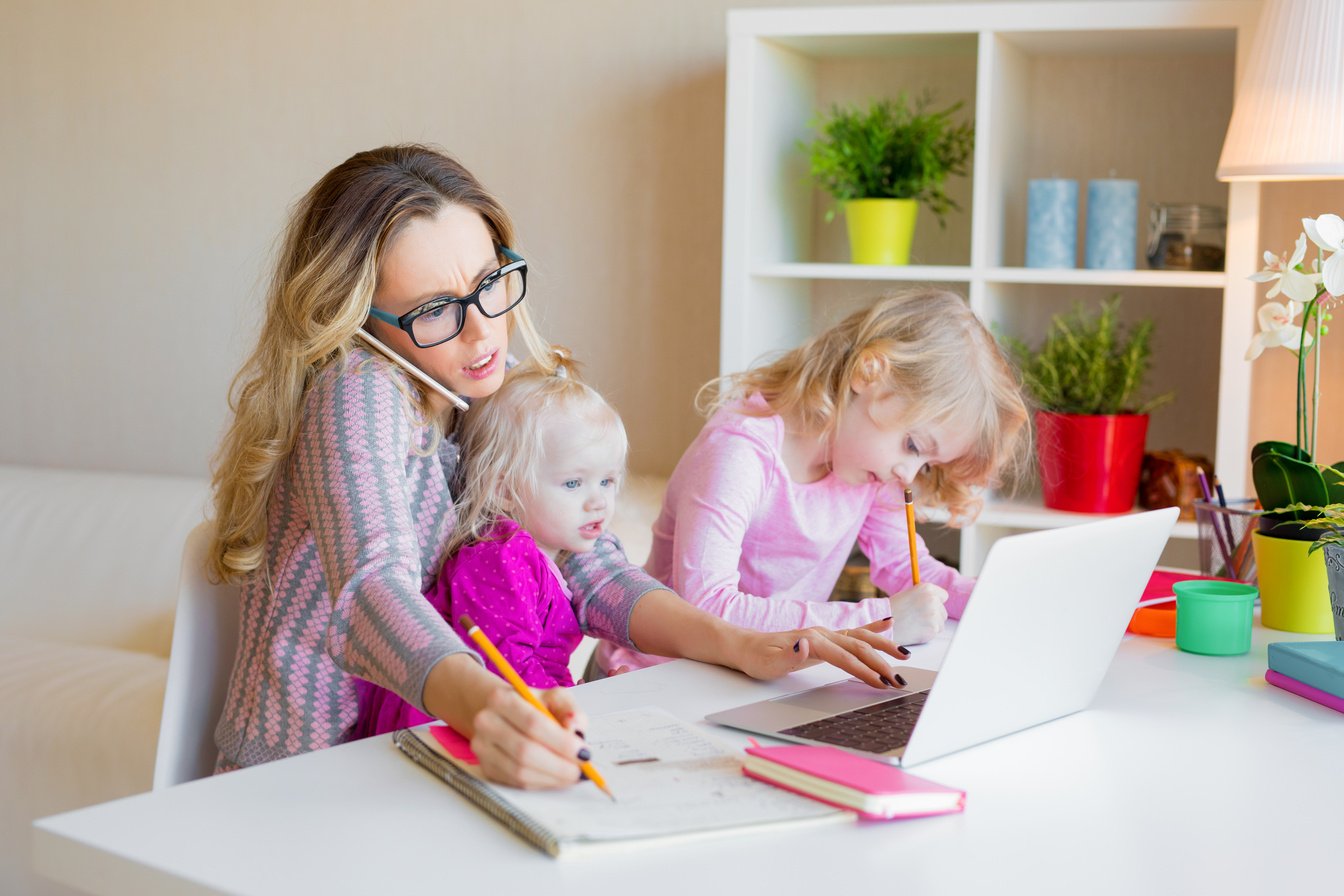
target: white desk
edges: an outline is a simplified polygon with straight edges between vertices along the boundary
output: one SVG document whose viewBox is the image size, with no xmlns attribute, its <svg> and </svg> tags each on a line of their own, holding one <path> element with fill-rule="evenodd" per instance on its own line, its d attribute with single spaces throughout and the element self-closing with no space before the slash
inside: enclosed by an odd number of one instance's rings
<svg viewBox="0 0 1344 896">
<path fill-rule="evenodd" d="M 40 873 L 97 894 L 218 893 L 261 894 L 402 892 L 592 894 L 847 893 L 1257 894 L 1328 890 L 1339 885 L 1337 858 L 1344 833 L 1344 717 L 1264 683 L 1266 642 L 1297 637 L 1257 628 L 1249 656 L 1212 659 L 1179 653 L 1169 641 L 1128 636 L 1090 710 L 917 767 L 917 773 L 969 792 L 965 814 L 932 819 L 763 833 L 556 862 L 534 850 L 399 754 L 383 737 L 40 820 L 35 824 L 35 862 Z M 835 678 L 835 670 L 815 668 L 767 685 L 715 667 L 680 662 L 584 686 L 579 693 L 590 714 L 653 703 L 691 720 L 713 710 Z M 915 660 L 933 666 L 946 640 L 915 650 Z M 1005 671 L 1004 699 L 1011 699 L 1010 669 Z M 715 726 L 713 731 L 741 742 L 744 738 Z"/>
</svg>

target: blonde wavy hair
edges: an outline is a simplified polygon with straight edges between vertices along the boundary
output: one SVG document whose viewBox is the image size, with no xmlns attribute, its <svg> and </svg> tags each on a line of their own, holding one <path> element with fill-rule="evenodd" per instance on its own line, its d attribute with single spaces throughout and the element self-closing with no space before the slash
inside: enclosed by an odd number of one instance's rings
<svg viewBox="0 0 1344 896">
<path fill-rule="evenodd" d="M 578 367 L 565 348 L 553 347 L 511 371 L 498 391 L 474 402 L 471 411 L 463 415 L 456 433 L 462 456 L 457 485 L 457 521 L 446 552 L 450 554 L 462 545 L 483 540 L 497 520 L 511 517 L 511 511 L 528 494 L 535 494 L 541 482 L 540 469 L 546 460 L 545 437 L 549 426 L 584 427 L 593 433 L 594 439 L 618 439 L 623 465 L 629 442 L 620 415 L 596 390 L 580 381 Z"/>
<path fill-rule="evenodd" d="M 765 364 L 709 382 L 697 396 L 697 407 L 708 416 L 725 405 L 750 416 L 780 415 L 804 431 L 824 438 L 832 435 L 853 394 L 850 385 L 856 381 L 877 382 L 906 401 L 905 426 L 953 422 L 972 434 L 971 447 L 964 456 L 920 472 L 914 484 L 923 505 L 947 508 L 954 526 L 969 522 L 981 508 L 978 488 L 1000 484 L 1005 473 L 1018 469 L 1025 462 L 1028 414 L 1016 373 L 991 334 L 960 296 L 941 289 L 913 289 L 884 295 L 869 308 L 854 313 L 801 346 Z M 763 409 L 737 404 L 758 392 L 770 407 Z"/>
<path fill-rule="evenodd" d="M 276 483 L 295 444 L 306 393 L 323 369 L 345 362 L 352 341 L 369 314 L 382 255 L 410 221 L 432 217 L 449 204 L 477 210 L 496 245 L 516 248 L 513 223 L 502 206 L 463 165 L 434 147 L 401 144 L 358 153 L 328 172 L 294 207 L 280 245 L 257 345 L 233 380 L 228 401 L 234 415 L 212 465 L 215 532 L 208 559 L 208 571 L 216 581 L 237 582 L 263 564 L 266 546 L 268 505 Z M 400 377 L 421 418 L 440 435 L 451 418 L 436 420 L 424 387 Z M 517 329 L 530 352 L 544 346 L 524 304 L 509 312 L 511 329 Z"/>
</svg>

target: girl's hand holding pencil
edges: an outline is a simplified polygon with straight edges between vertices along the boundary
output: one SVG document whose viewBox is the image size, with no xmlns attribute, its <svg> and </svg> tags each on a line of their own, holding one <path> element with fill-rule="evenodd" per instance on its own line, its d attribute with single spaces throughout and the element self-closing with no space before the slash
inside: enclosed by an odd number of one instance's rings
<svg viewBox="0 0 1344 896">
<path fill-rule="evenodd" d="M 891 639 L 900 644 L 916 644 L 928 642 L 942 630 L 949 616 L 944 604 L 948 598 L 948 592 L 940 586 L 925 582 L 890 596 L 892 624 Z"/>
<path fill-rule="evenodd" d="M 930 583 L 921 583 L 913 490 L 907 487 L 904 491 L 904 504 L 909 550 L 909 558 L 913 587 L 890 596 L 892 627 L 890 637 L 896 644 L 925 643 L 937 635 L 942 629 L 948 617 L 945 605 L 949 595 L 944 588 Z"/>
</svg>

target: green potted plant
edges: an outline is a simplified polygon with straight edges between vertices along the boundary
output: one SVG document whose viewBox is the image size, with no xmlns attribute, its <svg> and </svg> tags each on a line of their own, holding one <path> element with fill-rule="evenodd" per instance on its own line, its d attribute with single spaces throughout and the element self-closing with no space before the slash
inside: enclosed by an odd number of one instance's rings
<svg viewBox="0 0 1344 896">
<path fill-rule="evenodd" d="M 973 125 L 952 120 L 962 105 L 959 101 L 942 110 L 931 110 L 932 96 L 927 92 L 910 106 L 904 93 L 895 98 L 872 101 L 866 107 L 833 105 L 829 115 L 811 123 L 819 136 L 800 146 L 808 154 L 811 175 L 843 208 L 848 228 L 853 264 L 908 264 L 919 203 L 925 204 L 945 227 L 945 214 L 960 207 L 946 195 L 944 185 L 948 175 L 964 175 L 973 144 Z M 833 208 L 825 215 L 828 221 L 834 217 Z"/>
<path fill-rule="evenodd" d="M 1024 385 L 1039 407 L 1035 415 L 1038 460 L 1044 506 L 1074 512 L 1115 513 L 1131 510 L 1137 493 L 1150 411 L 1171 398 L 1170 393 L 1144 402 L 1138 397 L 1150 364 L 1153 322 L 1146 318 L 1127 328 L 1118 322 L 1119 295 L 1111 295 L 1094 314 L 1077 305 L 1071 313 L 1055 315 L 1042 345 L 1034 350 L 1020 340 L 1005 335 L 1002 341 L 1019 367 Z"/>
<path fill-rule="evenodd" d="M 1265 253 L 1265 268 L 1250 279 L 1273 284 L 1257 312 L 1258 329 L 1245 356 L 1254 361 L 1266 348 L 1281 347 L 1294 352 L 1298 362 L 1295 442 L 1265 441 L 1251 448 L 1252 476 L 1257 498 L 1265 511 L 1252 538 L 1259 575 L 1263 624 L 1269 628 L 1306 633 L 1328 633 L 1334 629 L 1325 568 L 1333 557 L 1337 565 L 1344 565 L 1338 546 L 1327 549 L 1326 562 L 1314 554 L 1322 534 L 1339 531 L 1328 509 L 1344 504 L 1344 460 L 1328 466 L 1315 461 L 1317 420 L 1320 396 L 1320 345 L 1329 328 L 1330 310 L 1344 292 L 1344 220 L 1334 214 L 1305 219 L 1291 256 Z M 1305 263 L 1309 237 L 1319 255 L 1310 269 Z M 1301 327 L 1294 322 L 1300 310 L 1303 314 Z M 1282 293 L 1287 302 L 1272 301 Z"/>
</svg>

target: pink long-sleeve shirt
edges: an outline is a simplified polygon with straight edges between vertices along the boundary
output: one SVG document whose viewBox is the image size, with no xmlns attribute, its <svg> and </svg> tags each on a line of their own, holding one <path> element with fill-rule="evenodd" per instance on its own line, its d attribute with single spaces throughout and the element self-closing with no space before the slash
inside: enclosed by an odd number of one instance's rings
<svg viewBox="0 0 1344 896">
<path fill-rule="evenodd" d="M 727 406 L 713 416 L 681 458 L 671 478 L 659 516 L 654 523 L 652 550 L 645 569 L 693 604 L 738 625 L 756 630 L 779 631 L 811 626 L 847 629 L 890 616 L 890 604 L 884 597 L 852 602 L 827 601 L 856 541 L 870 561 L 872 582 L 890 594 L 913 585 L 902 496 L 880 483 L 848 484 L 832 474 L 810 484 L 793 481 L 783 461 L 784 422 L 778 415 L 751 417 Z M 949 592 L 947 608 L 952 619 L 961 617 L 975 580 L 934 559 L 917 536 L 921 581 L 940 585 Z M 666 660 L 605 642 L 599 648 L 599 663 L 606 671 L 625 665 L 636 669 Z M 758 396 L 749 400 L 758 408 L 766 407 Z"/>
</svg>

